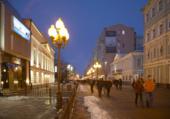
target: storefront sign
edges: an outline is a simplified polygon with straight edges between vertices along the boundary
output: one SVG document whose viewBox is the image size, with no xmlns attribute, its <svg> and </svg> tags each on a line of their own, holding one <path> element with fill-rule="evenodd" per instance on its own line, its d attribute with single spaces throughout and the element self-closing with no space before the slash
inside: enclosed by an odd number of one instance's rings
<svg viewBox="0 0 170 119">
<path fill-rule="evenodd" d="M 15 32 L 22 37 L 27 40 L 30 40 L 30 30 L 21 22 L 15 17 L 13 15 L 13 31 Z"/>
</svg>

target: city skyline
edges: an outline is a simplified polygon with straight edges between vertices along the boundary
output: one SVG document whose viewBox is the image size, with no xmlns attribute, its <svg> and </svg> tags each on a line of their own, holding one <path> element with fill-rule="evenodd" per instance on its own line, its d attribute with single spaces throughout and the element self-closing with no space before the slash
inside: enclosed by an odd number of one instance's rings
<svg viewBox="0 0 170 119">
<path fill-rule="evenodd" d="M 68 28 L 70 35 L 70 40 L 66 48 L 62 50 L 62 59 L 74 65 L 77 71 L 82 74 L 87 66 L 89 61 L 92 56 L 93 51 L 96 46 L 96 42 L 99 38 L 99 34 L 102 32 L 103 28 L 116 24 L 124 24 L 128 26 L 133 27 L 137 33 L 137 35 L 143 35 L 143 15 L 141 10 L 144 6 L 148 0 L 141 1 L 137 1 L 133 2 L 130 0 L 125 1 L 123 0 L 115 1 L 117 0 L 108 0 L 108 2 L 102 0 L 98 1 L 94 0 L 94 1 L 82 1 L 72 0 L 69 4 L 66 0 L 62 1 L 56 1 L 52 0 L 48 1 L 42 0 L 27 0 L 29 1 L 18 0 L 17 2 L 14 0 L 8 0 L 23 18 L 32 18 L 35 23 L 41 31 L 47 35 L 47 31 L 51 24 L 54 24 L 59 17 L 62 17 L 65 23 Z"/>
</svg>

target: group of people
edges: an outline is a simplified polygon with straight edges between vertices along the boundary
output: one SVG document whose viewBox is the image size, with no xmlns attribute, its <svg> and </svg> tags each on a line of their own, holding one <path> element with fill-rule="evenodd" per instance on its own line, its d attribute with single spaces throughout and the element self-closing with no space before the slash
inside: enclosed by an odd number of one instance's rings
<svg viewBox="0 0 170 119">
<path fill-rule="evenodd" d="M 90 83 L 91 94 L 92 93 L 95 91 L 93 89 L 96 84 L 96 87 L 98 92 L 98 96 L 101 97 L 102 95 L 102 91 L 104 88 L 107 92 L 107 95 L 109 98 L 110 94 L 110 90 L 112 86 L 112 82 L 108 80 L 91 80 Z"/>
<path fill-rule="evenodd" d="M 153 103 L 153 92 L 155 89 L 155 85 L 154 81 L 151 77 L 151 75 L 148 75 L 147 79 L 144 80 L 143 78 L 140 78 L 135 81 L 135 80 L 133 81 L 132 86 L 135 92 L 135 105 L 138 106 L 138 100 L 140 100 L 140 104 L 143 106 L 144 106 L 143 97 L 143 92 L 145 95 L 145 99 L 146 105 L 147 107 L 151 107 Z"/>
<path fill-rule="evenodd" d="M 117 80 L 118 79 L 115 79 L 113 81 L 114 86 L 115 84 L 116 89 L 120 89 L 121 91 L 123 82 L 121 78 Z"/>
</svg>

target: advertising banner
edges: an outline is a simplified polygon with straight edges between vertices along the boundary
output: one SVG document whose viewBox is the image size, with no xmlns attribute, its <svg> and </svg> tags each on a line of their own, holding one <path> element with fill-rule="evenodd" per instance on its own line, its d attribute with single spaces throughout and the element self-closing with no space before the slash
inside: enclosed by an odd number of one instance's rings
<svg viewBox="0 0 170 119">
<path fill-rule="evenodd" d="M 117 47 L 116 49 L 117 44 L 116 33 L 115 31 L 106 31 L 105 38 L 105 45 L 106 53 L 116 53 L 117 51 Z"/>
</svg>

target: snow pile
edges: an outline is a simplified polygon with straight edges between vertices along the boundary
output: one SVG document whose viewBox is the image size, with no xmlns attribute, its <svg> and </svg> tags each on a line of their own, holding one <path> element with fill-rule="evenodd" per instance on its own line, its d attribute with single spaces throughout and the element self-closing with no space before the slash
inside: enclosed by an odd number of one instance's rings
<svg viewBox="0 0 170 119">
<path fill-rule="evenodd" d="M 92 113 L 91 114 L 91 119 L 111 119 L 111 118 L 108 113 L 109 112 L 107 112 L 103 109 L 99 107 L 100 99 L 94 96 L 88 96 L 84 97 L 84 104 L 87 108 L 88 106 L 88 112 Z"/>
<path fill-rule="evenodd" d="M 30 97 L 22 96 L 9 96 L 11 97 L 7 97 L 7 100 L 15 101 L 19 100 L 28 99 Z"/>
</svg>

